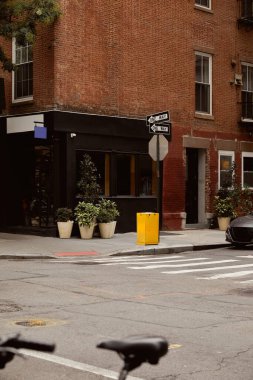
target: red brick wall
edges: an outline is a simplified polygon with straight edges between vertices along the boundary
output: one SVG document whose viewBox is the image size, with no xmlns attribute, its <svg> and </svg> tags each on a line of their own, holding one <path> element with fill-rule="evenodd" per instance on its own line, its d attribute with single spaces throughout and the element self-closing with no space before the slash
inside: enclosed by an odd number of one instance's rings
<svg viewBox="0 0 253 380">
<path fill-rule="evenodd" d="M 207 191 L 206 210 L 211 212 L 211 198 L 217 188 L 217 154 L 216 139 L 253 141 L 248 133 L 239 128 L 241 88 L 230 83 L 236 73 L 241 73 L 241 61 L 253 62 L 253 31 L 237 27 L 238 1 L 228 1 L 212 0 L 212 12 L 207 12 L 194 7 L 194 0 L 167 1 L 163 0 L 111 0 L 105 1 L 61 0 L 63 13 L 54 28 L 44 28 L 36 43 L 34 55 L 34 102 L 25 108 L 21 105 L 7 108 L 9 112 L 40 110 L 56 107 L 60 109 L 91 113 L 145 118 L 147 114 L 170 110 L 173 127 L 173 138 L 169 148 L 169 153 L 164 162 L 163 209 L 166 215 L 165 225 L 169 229 L 171 225 L 180 227 L 181 219 L 180 213 L 184 211 L 185 163 L 185 152 L 182 146 L 182 135 L 211 138 L 210 150 L 207 151 Z M 213 116 L 212 120 L 195 117 L 195 50 L 213 54 Z M 237 161 L 240 162 L 240 155 L 237 151 Z M 8 99 L 11 91 L 7 85 Z"/>
</svg>

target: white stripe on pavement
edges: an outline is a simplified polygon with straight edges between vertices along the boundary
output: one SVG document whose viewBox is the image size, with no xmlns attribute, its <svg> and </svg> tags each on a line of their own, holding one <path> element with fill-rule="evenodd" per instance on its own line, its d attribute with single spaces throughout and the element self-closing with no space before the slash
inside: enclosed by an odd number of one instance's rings
<svg viewBox="0 0 253 380">
<path fill-rule="evenodd" d="M 218 270 L 231 269 L 235 269 L 245 267 L 252 267 L 253 265 L 253 264 L 243 264 L 243 265 L 225 266 L 220 267 L 208 268 L 194 269 L 188 270 L 172 271 L 168 271 L 162 272 L 160 273 L 169 274 L 176 274 L 191 273 L 196 272 L 213 271 Z"/>
<path fill-rule="evenodd" d="M 208 260 L 208 258 L 193 258 L 191 259 L 187 259 L 167 260 L 165 259 L 161 262 L 164 263 L 171 263 L 178 262 L 193 261 Z M 104 263 L 100 265 L 108 266 L 123 265 L 127 265 L 134 264 L 137 262 L 135 261 L 130 261 L 126 262 L 120 262 L 114 263 L 116 262 L 110 263 Z M 155 261 L 141 261 L 143 262 L 138 262 L 138 265 L 142 265 L 149 264 L 158 263 Z M 139 268 L 143 268 L 141 267 L 134 267 L 134 269 Z M 159 263 L 158 267 L 162 266 Z M 236 259 L 235 261 L 237 261 Z M 148 266 L 147 268 L 149 268 Z"/>
<path fill-rule="evenodd" d="M 82 371 L 91 373 L 102 376 L 106 378 L 113 379 L 118 379 L 118 373 L 113 371 L 97 367 L 87 364 L 67 359 L 51 354 L 47 354 L 47 353 L 30 350 L 25 349 L 21 349 L 18 351 L 24 355 L 39 359 L 45 360 L 50 362 L 68 367 Z M 129 380 L 142 380 L 144 379 L 128 376 Z"/>
<path fill-rule="evenodd" d="M 237 283 L 245 284 L 250 283 L 252 283 L 253 281 L 253 280 L 247 280 L 243 281 L 237 281 Z"/>
<path fill-rule="evenodd" d="M 201 279 L 212 280 L 225 278 L 242 277 L 253 273 L 253 271 L 251 270 L 249 271 L 243 271 L 231 273 L 221 274 L 216 275 L 209 277 L 204 277 L 198 278 L 196 279 Z"/>
<path fill-rule="evenodd" d="M 244 256 L 237 256 L 235 257 L 242 258 L 253 258 L 253 255 L 248 255 Z"/>
<path fill-rule="evenodd" d="M 227 260 L 213 261 L 196 263 L 176 264 L 171 265 L 167 264 L 155 265 L 151 265 L 143 267 L 129 267 L 129 269 L 154 269 L 166 267 L 174 268 L 183 267 L 207 265 L 211 265 L 221 263 L 235 262 L 240 260 L 232 259 L 231 260 Z"/>
</svg>

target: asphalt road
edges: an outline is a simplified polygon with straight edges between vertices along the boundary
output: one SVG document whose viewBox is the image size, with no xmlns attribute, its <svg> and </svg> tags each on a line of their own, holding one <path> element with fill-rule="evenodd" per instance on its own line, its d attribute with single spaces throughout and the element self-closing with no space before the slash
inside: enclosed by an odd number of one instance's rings
<svg viewBox="0 0 253 380">
<path fill-rule="evenodd" d="M 93 257 L 80 259 L 67 258 L 54 260 L 15 260 L 11 261 L 1 260 L 0 279 L 0 321 L 1 335 L 21 333 L 23 338 L 50 343 L 56 343 L 57 347 L 53 355 L 44 355 L 40 353 L 26 352 L 26 360 L 19 358 L 8 364 L 5 370 L 0 372 L 0 379 L 9 380 L 38 380 L 79 379 L 96 380 L 116 378 L 116 374 L 121 365 L 121 361 L 117 355 L 108 351 L 96 349 L 96 344 L 105 339 L 116 339 L 131 335 L 148 334 L 165 336 L 170 341 L 170 350 L 168 355 L 161 359 L 159 366 L 144 365 L 130 374 L 135 378 L 149 380 L 153 379 L 206 380 L 212 379 L 252 380 L 253 376 L 252 356 L 253 352 L 253 248 L 238 250 L 231 248 L 161 256 L 111 257 L 99 259 Z"/>
</svg>

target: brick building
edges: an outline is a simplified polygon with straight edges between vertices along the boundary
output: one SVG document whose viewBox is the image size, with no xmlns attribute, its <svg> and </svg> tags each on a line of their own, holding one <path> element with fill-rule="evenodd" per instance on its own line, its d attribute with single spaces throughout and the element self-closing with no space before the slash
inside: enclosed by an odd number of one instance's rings
<svg viewBox="0 0 253 380">
<path fill-rule="evenodd" d="M 169 144 L 169 153 L 161 164 L 162 225 L 164 229 L 181 229 L 187 224 L 206 225 L 212 211 L 212 198 L 229 173 L 231 166 L 235 161 L 237 174 L 243 184 L 253 188 L 253 143 L 252 139 L 253 109 L 253 2 L 248 0 L 181 0 L 172 2 L 160 0 L 138 1 L 73 1 L 61 0 L 62 15 L 54 26 L 39 28 L 37 41 L 33 47 L 12 46 L 12 56 L 19 68 L 14 74 L 3 73 L 6 100 L 0 120 L 1 150 L 1 226 L 27 224 L 26 209 L 30 205 L 41 227 L 51 226 L 55 207 L 67 205 L 74 208 L 78 173 L 78 164 L 83 153 L 88 152 L 97 166 L 104 196 L 116 199 L 121 213 L 117 231 L 135 230 L 136 211 L 155 211 L 157 190 L 156 167 L 148 154 L 148 142 L 151 136 L 146 125 L 146 116 L 169 109 L 172 125 L 172 138 Z M 34 138 L 34 126 L 47 128 L 47 138 Z"/>
</svg>

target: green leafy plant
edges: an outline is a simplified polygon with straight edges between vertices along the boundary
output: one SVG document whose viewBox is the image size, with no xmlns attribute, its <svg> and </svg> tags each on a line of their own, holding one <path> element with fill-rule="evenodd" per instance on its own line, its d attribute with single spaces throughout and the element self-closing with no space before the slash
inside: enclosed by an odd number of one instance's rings
<svg viewBox="0 0 253 380">
<path fill-rule="evenodd" d="M 253 191 L 246 186 L 243 187 L 238 174 L 235 163 L 233 162 L 230 170 L 227 177 L 231 179 L 226 181 L 225 182 L 224 186 L 218 191 L 217 195 L 220 199 L 229 198 L 233 206 L 233 215 L 237 216 L 241 216 L 246 215 L 252 212 L 253 208 Z"/>
<path fill-rule="evenodd" d="M 116 216 L 117 217 L 120 215 L 115 202 L 110 200 L 102 199 L 101 199 L 97 205 L 99 210 L 98 216 L 97 217 L 97 221 L 100 223 L 108 223 L 116 220 Z"/>
<path fill-rule="evenodd" d="M 231 197 L 227 196 L 228 197 L 223 197 L 219 195 L 216 195 L 214 198 L 214 204 L 213 204 L 216 216 L 219 217 L 236 217 L 236 214 L 234 208 L 233 202 Z"/>
<path fill-rule="evenodd" d="M 101 194 L 101 190 L 97 180 L 99 177 L 96 166 L 91 159 L 90 155 L 85 153 L 82 160 L 80 162 L 80 178 L 77 184 L 78 193 L 77 197 L 82 199 L 82 201 L 94 203 L 98 199 L 100 194 Z"/>
<path fill-rule="evenodd" d="M 36 26 L 39 24 L 47 25 L 52 23 L 57 20 L 61 13 L 60 8 L 60 4 L 58 0 L 0 0 L 0 36 L 10 41 L 14 36 L 16 39 L 18 44 L 23 45 L 28 42 L 28 43 L 33 44 L 36 37 Z M 12 64 L 10 57 L 7 56 L 2 46 L 0 44 L 0 61 L 4 70 L 10 71 L 14 69 L 15 65 Z"/>
<path fill-rule="evenodd" d="M 55 213 L 56 218 L 56 221 L 59 222 L 66 222 L 72 220 L 73 220 L 73 213 L 72 209 L 64 207 L 56 209 L 56 215 Z"/>
<path fill-rule="evenodd" d="M 89 202 L 80 201 L 74 210 L 75 219 L 81 227 L 82 226 L 86 226 L 91 227 L 92 224 L 96 222 L 96 219 L 99 211 L 98 207 L 93 204 Z"/>
</svg>

